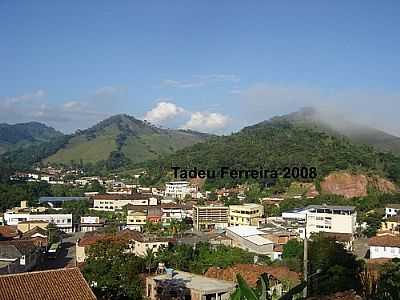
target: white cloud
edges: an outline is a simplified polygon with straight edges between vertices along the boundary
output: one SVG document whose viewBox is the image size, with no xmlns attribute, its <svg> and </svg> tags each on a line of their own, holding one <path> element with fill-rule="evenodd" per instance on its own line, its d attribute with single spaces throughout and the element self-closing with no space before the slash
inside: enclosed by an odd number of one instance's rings
<svg viewBox="0 0 400 300">
<path fill-rule="evenodd" d="M 176 117 L 181 114 L 185 112 L 186 111 L 182 108 L 171 102 L 170 102 L 160 101 L 162 102 L 158 102 L 156 106 L 145 114 L 144 119 L 145 119 L 151 122 L 156 123 L 158 124 Z"/>
<path fill-rule="evenodd" d="M 5 102 L 8 104 L 17 104 L 23 102 L 32 100 L 42 98 L 46 96 L 46 92 L 44 90 L 40 89 L 30 93 L 24 94 L 16 96 L 8 97 L 5 98 Z"/>
<path fill-rule="evenodd" d="M 230 118 L 222 114 L 218 113 L 199 112 L 195 112 L 191 114 L 190 120 L 186 124 L 181 127 L 185 129 L 190 129 L 199 131 L 214 132 L 223 129 L 229 124 Z"/>
</svg>

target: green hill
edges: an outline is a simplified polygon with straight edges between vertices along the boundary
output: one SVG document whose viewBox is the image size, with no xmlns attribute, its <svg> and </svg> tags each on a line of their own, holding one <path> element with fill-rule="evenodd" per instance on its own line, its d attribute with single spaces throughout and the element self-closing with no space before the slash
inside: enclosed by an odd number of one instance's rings
<svg viewBox="0 0 400 300">
<path fill-rule="evenodd" d="M 236 169 L 282 169 L 286 167 L 315 167 L 319 178 L 326 175 L 335 170 L 348 170 L 356 172 L 369 172 L 386 177 L 396 182 L 400 181 L 400 158 L 390 153 L 379 153 L 369 146 L 355 144 L 345 137 L 340 137 L 306 127 L 296 125 L 286 120 L 280 119 L 272 119 L 243 129 L 239 132 L 229 136 L 215 137 L 193 147 L 188 147 L 173 154 L 147 164 L 150 170 L 149 174 L 154 174 L 152 178 L 148 178 L 149 181 L 155 181 L 167 173 L 171 174 L 172 166 L 188 169 L 195 167 L 201 169 L 218 170 L 222 167 L 228 167 Z M 208 184 L 219 186 L 234 184 L 249 181 L 248 179 L 232 179 L 228 177 L 222 179 L 217 177 L 216 179 L 209 179 Z M 305 179 L 305 181 L 312 181 L 312 179 Z"/>
<path fill-rule="evenodd" d="M 7 151 L 12 150 L 17 148 L 48 141 L 54 138 L 62 136 L 63 134 L 50 127 L 38 122 L 31 122 L 27 123 L 21 123 L 12 125 L 4 123 L 0 124 L 0 154 L 4 153 Z"/>
<path fill-rule="evenodd" d="M 355 143 L 369 145 L 382 152 L 391 152 L 395 154 L 400 154 L 400 137 L 392 135 L 380 130 L 363 125 L 347 120 L 341 116 L 308 107 L 299 111 L 282 116 L 273 118 L 272 121 L 286 121 L 296 125 L 321 131 L 338 136 L 345 136 Z"/>
<path fill-rule="evenodd" d="M 70 164 L 71 162 L 80 163 L 97 163 L 101 161 L 116 160 L 128 161 L 131 163 L 138 163 L 148 160 L 155 159 L 162 155 L 170 154 L 178 150 L 204 140 L 208 137 L 208 135 L 191 131 L 162 129 L 127 115 L 115 115 L 86 130 L 79 131 L 70 137 L 68 141 L 56 152 L 43 160 L 44 163 L 51 163 Z"/>
</svg>

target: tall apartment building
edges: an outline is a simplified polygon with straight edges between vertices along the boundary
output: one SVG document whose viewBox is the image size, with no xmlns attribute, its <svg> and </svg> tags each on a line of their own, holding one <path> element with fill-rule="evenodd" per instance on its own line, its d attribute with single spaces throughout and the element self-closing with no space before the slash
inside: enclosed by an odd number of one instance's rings
<svg viewBox="0 0 400 300">
<path fill-rule="evenodd" d="M 204 230 L 223 229 L 229 226 L 229 208 L 225 206 L 221 205 L 210 205 L 204 206 L 195 205 L 193 208 L 193 225 L 196 230 Z"/>
<path fill-rule="evenodd" d="M 356 229 L 356 222 L 357 214 L 354 207 L 350 206 L 339 206 L 317 205 L 311 205 L 307 207 L 306 222 L 306 230 L 308 238 L 312 233 L 325 232 L 329 233 L 348 234 L 354 234 Z"/>
<path fill-rule="evenodd" d="M 264 212 L 264 208 L 262 205 L 253 203 L 248 203 L 241 205 L 229 205 L 229 226 L 250 225 L 254 226 L 258 226 L 263 223 L 264 220 L 263 216 Z"/>
</svg>

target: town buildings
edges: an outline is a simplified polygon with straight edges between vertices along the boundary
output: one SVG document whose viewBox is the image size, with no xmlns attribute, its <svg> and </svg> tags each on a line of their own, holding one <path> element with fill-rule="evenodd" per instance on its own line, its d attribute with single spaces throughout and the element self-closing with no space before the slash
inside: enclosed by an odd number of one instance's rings
<svg viewBox="0 0 400 300">
<path fill-rule="evenodd" d="M 147 235 L 134 230 L 124 229 L 126 230 L 119 231 L 115 234 L 109 234 L 93 232 L 86 233 L 82 238 L 77 241 L 76 246 L 76 259 L 78 263 L 84 262 L 86 258 L 88 248 L 96 243 L 96 242 L 104 240 L 109 240 L 122 241 L 127 243 L 127 251 L 131 252 L 138 256 L 145 256 L 147 251 L 151 250 L 155 253 L 162 247 L 168 247 L 169 243 L 173 241 L 173 240 L 169 238 L 165 238 L 152 235 Z"/>
<path fill-rule="evenodd" d="M 196 230 L 204 230 L 223 229 L 229 226 L 229 208 L 225 206 L 221 205 L 215 205 L 211 204 L 209 205 L 193 205 L 193 225 Z"/>
<path fill-rule="evenodd" d="M 22 222 L 31 221 L 29 222 L 38 221 L 44 221 L 49 223 L 53 223 L 56 227 L 63 231 L 67 233 L 73 232 L 72 214 L 47 214 L 25 213 L 16 213 L 11 211 L 7 211 L 9 212 L 4 213 L 4 219 L 7 225 L 17 225 Z"/>
<path fill-rule="evenodd" d="M 265 222 L 265 218 L 263 218 L 264 212 L 264 208 L 262 205 L 253 203 L 248 203 L 240 205 L 229 205 L 229 226 L 250 225 L 254 226 L 258 226 Z"/>
</svg>

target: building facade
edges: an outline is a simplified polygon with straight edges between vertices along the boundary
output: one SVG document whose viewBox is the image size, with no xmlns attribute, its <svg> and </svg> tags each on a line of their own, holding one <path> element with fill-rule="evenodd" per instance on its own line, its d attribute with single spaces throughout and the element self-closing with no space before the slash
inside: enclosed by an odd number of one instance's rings
<svg viewBox="0 0 400 300">
<path fill-rule="evenodd" d="M 45 221 L 49 223 L 53 223 L 54 225 L 62 231 L 69 233 L 73 232 L 72 214 L 38 214 L 22 213 L 6 212 L 4 215 L 5 222 L 9 225 L 17 225 L 21 222 L 32 221 Z"/>
<path fill-rule="evenodd" d="M 169 198 L 180 199 L 184 199 L 186 195 L 191 195 L 191 193 L 196 191 L 196 189 L 190 187 L 189 182 L 185 181 L 171 181 L 173 182 L 168 182 L 165 187 L 165 197 Z"/>
<path fill-rule="evenodd" d="M 204 230 L 223 229 L 229 226 L 229 208 L 225 206 L 219 205 L 211 205 L 203 206 L 193 205 L 193 225 L 195 230 L 202 231 Z"/>
<path fill-rule="evenodd" d="M 249 203 L 241 205 L 229 205 L 229 226 L 250 225 L 254 226 L 258 226 L 262 224 L 265 220 L 263 217 L 264 213 L 264 208 L 262 205 L 253 203 Z"/>
<path fill-rule="evenodd" d="M 343 233 L 354 234 L 356 230 L 356 222 L 357 214 L 354 207 L 350 206 L 339 206 L 317 205 L 311 205 L 307 207 L 306 221 L 306 231 L 308 238 L 311 234 L 320 232 L 337 233 Z"/>
</svg>

